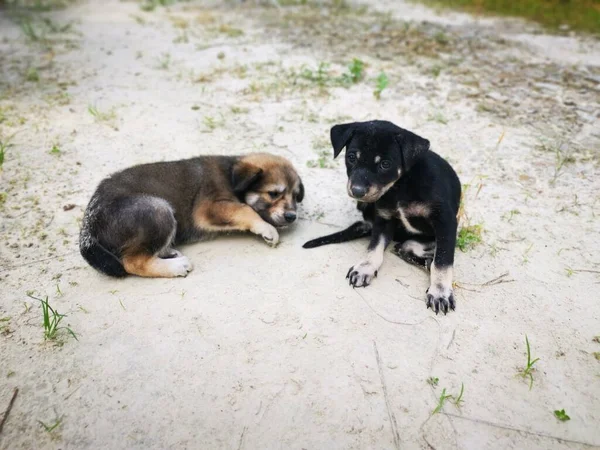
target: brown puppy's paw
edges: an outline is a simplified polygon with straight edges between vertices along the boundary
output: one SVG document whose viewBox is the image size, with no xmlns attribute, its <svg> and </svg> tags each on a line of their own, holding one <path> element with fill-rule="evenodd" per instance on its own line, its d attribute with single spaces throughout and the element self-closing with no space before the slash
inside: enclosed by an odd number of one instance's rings
<svg viewBox="0 0 600 450">
<path fill-rule="evenodd" d="M 266 243 L 274 247 L 279 243 L 279 236 L 278 232 L 275 227 L 265 222 L 261 222 L 250 230 L 254 233 L 262 236 Z"/>
<path fill-rule="evenodd" d="M 363 261 L 356 265 L 351 267 L 348 272 L 346 277 L 349 281 L 349 284 L 353 287 L 364 287 L 368 286 L 371 282 L 373 278 L 377 277 L 377 271 L 374 265 L 369 261 Z"/>
<path fill-rule="evenodd" d="M 437 315 L 441 309 L 445 316 L 450 309 L 455 311 L 456 304 L 452 288 L 446 288 L 440 285 L 431 285 L 427 291 L 427 308 L 431 308 Z"/>
<path fill-rule="evenodd" d="M 164 261 L 168 263 L 170 271 L 173 277 L 185 277 L 193 270 L 193 266 L 187 257 L 183 256 L 178 256 L 180 257 L 170 258 Z"/>
</svg>

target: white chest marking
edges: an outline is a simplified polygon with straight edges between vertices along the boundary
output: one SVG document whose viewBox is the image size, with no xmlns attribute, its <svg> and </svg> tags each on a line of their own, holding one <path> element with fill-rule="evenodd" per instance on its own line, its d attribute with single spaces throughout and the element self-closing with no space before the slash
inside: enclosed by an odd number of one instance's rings
<svg viewBox="0 0 600 450">
<path fill-rule="evenodd" d="M 404 211 L 400 206 L 397 210 L 399 219 L 402 223 L 407 231 L 414 234 L 421 234 L 423 233 L 419 230 L 413 227 L 408 220 L 406 215 Z"/>
</svg>

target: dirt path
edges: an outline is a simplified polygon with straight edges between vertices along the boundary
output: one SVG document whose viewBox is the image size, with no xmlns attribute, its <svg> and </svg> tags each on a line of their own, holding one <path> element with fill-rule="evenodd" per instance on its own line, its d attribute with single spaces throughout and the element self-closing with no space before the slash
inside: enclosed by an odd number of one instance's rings
<svg viewBox="0 0 600 450">
<path fill-rule="evenodd" d="M 134 2 L 90 2 L 33 17 L 23 29 L 6 15 L 0 17 L 0 143 L 13 134 L 0 175 L 0 415 L 18 386 L 19 393 L 0 437 L 0 449 L 131 449 L 138 448 L 327 449 L 416 448 L 455 449 L 578 449 L 600 447 L 600 342 L 599 272 L 600 45 L 596 39 L 543 35 L 534 26 L 454 14 L 435 14 L 419 5 L 380 0 L 368 9 L 301 6 L 278 9 L 251 4 L 195 2 L 145 12 Z M 233 236 L 184 248 L 197 267 L 185 280 L 106 279 L 85 265 L 77 251 L 77 234 L 85 205 L 98 181 L 113 171 L 140 162 L 181 158 L 203 153 L 234 153 L 268 150 L 290 158 L 301 172 L 307 191 L 299 225 L 282 236 L 282 244 L 274 251 L 252 236 Z M 307 239 L 349 224 L 357 214 L 346 194 L 343 161 L 332 161 L 327 132 L 334 123 L 384 117 L 429 139 L 434 149 L 452 162 L 467 188 L 464 226 L 482 225 L 482 244 L 456 255 L 457 312 L 438 318 L 423 306 L 428 276 L 388 253 L 379 277 L 368 289 L 350 289 L 344 279 L 347 268 L 363 256 L 364 241 L 306 252 L 300 245 Z M 44 341 L 40 305 L 26 294 L 49 299 L 79 340 L 59 331 L 59 344 Z M 532 384 L 516 375 L 526 362 L 525 334 L 537 361 Z M 440 413 L 432 416 L 443 390 L 455 396 L 465 387 L 460 409 L 447 399 Z M 355 83 L 347 67 L 354 57 L 365 63 L 364 78 Z M 381 73 L 389 80 L 378 101 L 373 93 Z M 560 423 L 552 411 L 564 409 L 572 420 Z"/>
</svg>

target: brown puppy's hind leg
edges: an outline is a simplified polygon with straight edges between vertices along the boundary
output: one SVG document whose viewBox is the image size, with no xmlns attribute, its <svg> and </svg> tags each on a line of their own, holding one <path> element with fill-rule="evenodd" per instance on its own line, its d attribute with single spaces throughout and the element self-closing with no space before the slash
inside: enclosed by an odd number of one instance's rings
<svg viewBox="0 0 600 450">
<path fill-rule="evenodd" d="M 122 259 L 125 270 L 129 273 L 143 277 L 164 277 L 168 278 L 177 277 L 184 277 L 192 270 L 192 266 L 188 259 L 184 256 L 164 259 L 154 255 L 143 254 L 126 256 Z"/>
<path fill-rule="evenodd" d="M 110 227 L 105 230 L 106 239 L 112 239 L 111 247 L 120 248 L 121 260 L 124 268 L 127 273 L 144 277 L 173 277 L 186 276 L 192 269 L 192 265 L 186 257 L 171 247 L 177 228 L 177 224 L 171 205 L 162 198 L 150 196 L 132 196 L 121 200 L 114 205 L 116 211 L 112 214 Z"/>
<path fill-rule="evenodd" d="M 245 231 L 249 231 L 257 235 L 261 235 L 266 242 L 272 245 L 276 245 L 279 240 L 279 235 L 275 227 L 266 222 L 248 205 L 240 202 L 232 201 L 218 201 L 216 202 L 203 202 L 198 206 L 194 212 L 194 220 L 197 227 L 211 231 L 226 231 L 230 230 Z"/>
</svg>

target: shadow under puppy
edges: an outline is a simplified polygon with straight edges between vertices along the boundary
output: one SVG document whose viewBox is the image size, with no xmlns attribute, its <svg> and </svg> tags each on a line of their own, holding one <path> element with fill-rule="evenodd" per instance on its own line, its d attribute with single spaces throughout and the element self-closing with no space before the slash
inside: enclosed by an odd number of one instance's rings
<svg viewBox="0 0 600 450">
<path fill-rule="evenodd" d="M 427 291 L 427 308 L 431 307 L 437 314 L 440 309 L 445 313 L 450 309 L 455 309 L 455 299 L 453 293 L 453 267 L 457 227 L 457 218 L 461 194 L 460 182 L 453 168 L 441 157 L 429 149 L 429 141 L 411 132 L 386 121 L 372 121 L 335 125 L 331 130 L 331 141 L 334 151 L 334 159 L 346 147 L 347 191 L 350 196 L 358 201 L 358 209 L 362 212 L 364 221 L 355 223 L 345 230 L 307 242 L 303 248 L 312 248 L 327 244 L 343 242 L 371 235 L 366 258 L 350 268 L 347 277 L 353 287 L 368 286 L 377 273 L 383 261 L 384 251 L 392 240 L 396 241 L 395 253 L 407 262 L 420 266 L 431 272 L 430 286 Z"/>
<path fill-rule="evenodd" d="M 243 156 L 202 156 L 185 160 L 138 165 L 112 175 L 101 182 L 92 197 L 84 215 L 80 238 L 80 251 L 85 260 L 94 268 L 110 276 L 121 277 L 132 274 L 144 277 L 170 277 L 185 276 L 193 269 L 190 261 L 172 246 L 195 241 L 223 231 L 248 231 L 261 236 L 268 244 L 277 245 L 279 238 L 277 228 L 295 222 L 297 205 L 304 197 L 304 187 L 293 165 L 285 158 L 265 153 L 256 153 Z"/>
</svg>

